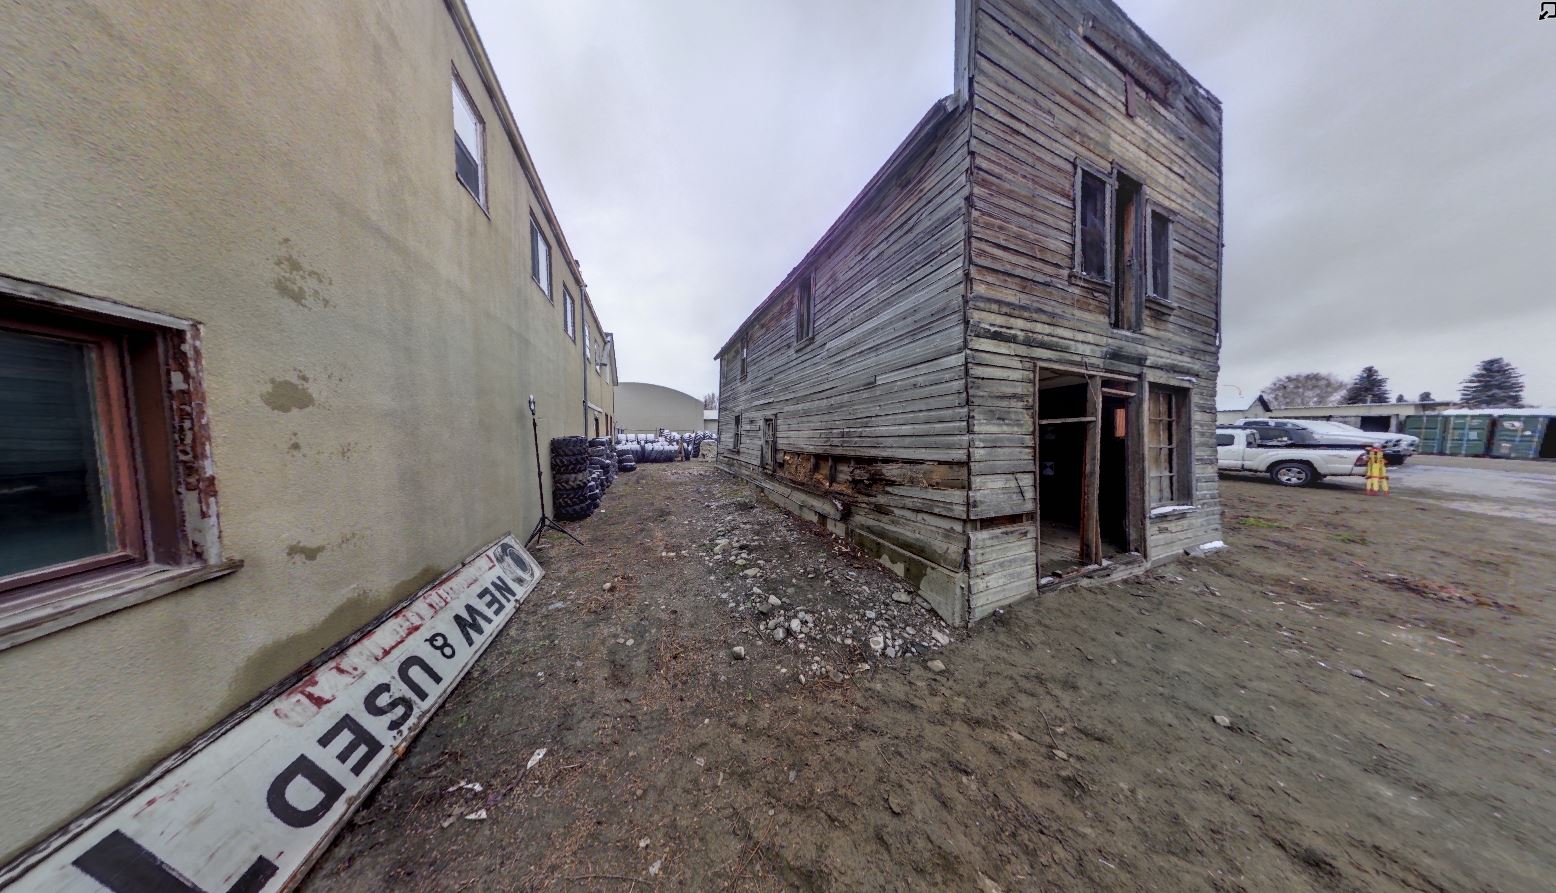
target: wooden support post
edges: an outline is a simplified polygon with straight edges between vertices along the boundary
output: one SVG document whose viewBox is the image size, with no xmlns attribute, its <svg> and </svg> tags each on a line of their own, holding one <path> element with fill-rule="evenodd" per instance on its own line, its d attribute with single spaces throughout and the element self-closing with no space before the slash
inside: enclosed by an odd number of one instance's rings
<svg viewBox="0 0 1556 893">
<path fill-rule="evenodd" d="M 1087 423 L 1084 458 L 1080 535 L 1080 561 L 1084 564 L 1093 564 L 1100 561 L 1101 555 L 1098 502 L 1100 459 L 1101 411 L 1100 379 L 1096 376 L 1087 376 L 1087 409 L 1091 419 Z"/>
<path fill-rule="evenodd" d="M 1146 440 L 1149 435 L 1148 416 L 1149 386 L 1142 370 L 1135 387 L 1136 396 L 1131 397 L 1128 407 L 1128 431 L 1126 439 L 1126 456 L 1127 510 L 1126 529 L 1128 533 L 1128 548 L 1145 556 L 1147 535 L 1146 514 L 1147 497 L 1146 492 L 1147 477 Z"/>
<path fill-rule="evenodd" d="M 1042 558 L 1041 513 L 1043 494 L 1043 480 L 1041 462 L 1041 443 L 1042 427 L 1040 421 L 1041 365 L 1034 361 L 1032 365 L 1033 389 L 1032 393 L 1033 437 L 1034 505 L 1033 515 L 1034 587 L 1040 585 L 1042 578 L 1041 566 Z"/>
</svg>

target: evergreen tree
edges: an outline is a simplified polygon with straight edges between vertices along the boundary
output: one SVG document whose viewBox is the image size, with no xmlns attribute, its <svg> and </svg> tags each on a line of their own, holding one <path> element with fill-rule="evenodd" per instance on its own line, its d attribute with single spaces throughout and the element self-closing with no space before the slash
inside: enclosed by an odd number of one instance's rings
<svg viewBox="0 0 1556 893">
<path fill-rule="evenodd" d="M 1430 391 L 1422 391 L 1417 398 L 1417 402 L 1425 403 L 1428 402 L 1434 402 L 1434 399 Z"/>
<path fill-rule="evenodd" d="M 1404 393 L 1400 393 L 1396 395 L 1395 403 L 1403 403 L 1407 402 Z"/>
<path fill-rule="evenodd" d="M 1359 372 L 1347 388 L 1340 401 L 1345 404 L 1357 404 L 1388 403 L 1388 379 L 1379 372 L 1376 367 L 1369 365 Z"/>
<path fill-rule="evenodd" d="M 1469 407 L 1519 407 L 1523 405 L 1523 376 L 1514 366 L 1501 357 L 1495 357 L 1480 362 L 1473 373 L 1460 384 L 1460 401 Z"/>
</svg>

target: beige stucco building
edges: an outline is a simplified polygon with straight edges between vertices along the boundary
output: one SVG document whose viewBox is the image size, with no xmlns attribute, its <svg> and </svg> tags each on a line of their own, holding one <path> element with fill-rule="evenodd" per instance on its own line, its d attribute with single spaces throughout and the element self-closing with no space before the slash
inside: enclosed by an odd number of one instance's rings
<svg viewBox="0 0 1556 893">
<path fill-rule="evenodd" d="M 615 392 L 618 403 L 618 426 L 622 432 L 633 434 L 655 434 L 662 430 L 684 433 L 703 430 L 703 403 L 701 399 L 669 387 L 641 382 L 622 382 Z"/>
<path fill-rule="evenodd" d="M 556 434 L 610 432 L 614 419 L 614 341 L 603 328 L 462 0 L 207 3 L 19 0 L 0 10 L 0 369 L 7 451 L 0 459 L 0 515 L 40 514 L 79 539 L 63 542 L 45 525 L 0 522 L 0 778 L 0 862 L 9 859 L 190 741 L 220 719 L 506 530 L 523 538 L 540 515 L 527 396 L 537 399 L 541 448 Z M 55 398 L 75 400 L 58 423 L 90 456 L 31 442 L 27 426 L 57 409 Z M 41 566 L 39 544 L 61 550 Z"/>
</svg>

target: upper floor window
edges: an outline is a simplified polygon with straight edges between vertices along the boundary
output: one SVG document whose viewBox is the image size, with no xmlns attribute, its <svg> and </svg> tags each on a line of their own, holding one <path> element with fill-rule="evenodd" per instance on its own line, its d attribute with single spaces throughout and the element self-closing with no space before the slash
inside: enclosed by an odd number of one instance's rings
<svg viewBox="0 0 1556 893">
<path fill-rule="evenodd" d="M 531 218 L 531 268 L 532 276 L 539 285 L 543 293 L 550 299 L 552 295 L 551 274 L 551 248 L 537 221 Z"/>
<path fill-rule="evenodd" d="M 583 339 L 584 354 L 587 362 L 592 365 L 593 363 L 593 350 L 590 327 L 586 321 L 583 330 Z"/>
<path fill-rule="evenodd" d="M 1108 179 L 1085 167 L 1077 166 L 1075 187 L 1075 207 L 1074 268 L 1080 274 L 1103 281 L 1111 281 L 1111 241 L 1109 237 L 1110 198 L 1111 184 Z"/>
<path fill-rule="evenodd" d="M 1170 218 L 1164 213 L 1158 210 L 1152 210 L 1150 216 L 1149 239 L 1150 277 L 1149 295 L 1164 301 L 1170 301 L 1172 236 L 1172 224 Z"/>
<path fill-rule="evenodd" d="M 746 378 L 748 354 L 749 352 L 746 337 L 742 336 L 739 347 L 739 374 L 741 379 Z"/>
<path fill-rule="evenodd" d="M 1114 328 L 1139 331 L 1142 319 L 1142 300 L 1154 281 L 1155 272 L 1146 256 L 1149 240 L 1145 207 L 1146 194 L 1143 184 L 1122 172 L 1105 175 L 1077 160 L 1074 187 L 1074 273 L 1108 287 L 1110 323 Z"/>
<path fill-rule="evenodd" d="M 812 276 L 808 273 L 800 279 L 796 287 L 796 341 L 801 342 L 811 337 L 814 333 L 814 301 L 812 287 Z"/>
<path fill-rule="evenodd" d="M 456 177 L 481 205 L 485 207 L 485 191 L 486 169 L 484 153 L 484 123 L 459 78 L 456 74 L 452 79 L 455 164 Z"/>
<path fill-rule="evenodd" d="M 564 308 L 564 330 L 568 336 L 576 341 L 576 324 L 574 299 L 567 287 L 563 287 Z"/>
</svg>

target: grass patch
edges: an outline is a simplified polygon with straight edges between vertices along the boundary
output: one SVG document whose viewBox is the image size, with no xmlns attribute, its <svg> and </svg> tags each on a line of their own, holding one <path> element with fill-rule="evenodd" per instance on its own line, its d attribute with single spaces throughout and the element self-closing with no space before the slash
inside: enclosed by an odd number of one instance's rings
<svg viewBox="0 0 1556 893">
<path fill-rule="evenodd" d="M 1241 526 L 1246 527 L 1270 529 L 1288 529 L 1290 525 L 1280 522 L 1252 516 L 1238 519 L 1237 523 Z"/>
<path fill-rule="evenodd" d="M 1370 543 L 1367 537 L 1361 534 L 1346 532 L 1338 532 L 1331 535 L 1335 540 L 1346 543 L 1360 545 L 1369 545 Z"/>
</svg>

